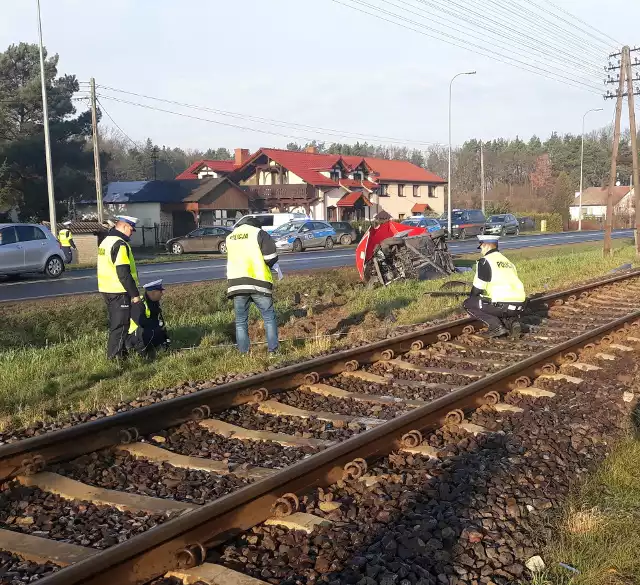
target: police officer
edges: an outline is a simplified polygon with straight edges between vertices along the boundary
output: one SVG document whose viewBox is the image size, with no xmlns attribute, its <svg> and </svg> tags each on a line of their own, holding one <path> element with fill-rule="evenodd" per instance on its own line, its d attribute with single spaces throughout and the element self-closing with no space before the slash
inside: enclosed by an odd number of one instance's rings
<svg viewBox="0 0 640 585">
<path fill-rule="evenodd" d="M 500 337 L 510 334 L 513 339 L 519 338 L 521 329 L 519 317 L 524 309 L 526 298 L 525 290 L 523 284 L 518 277 L 516 268 L 507 258 L 498 251 L 499 236 L 479 235 L 478 239 L 482 257 L 477 263 L 476 273 L 469 298 L 464 301 L 463 306 L 470 315 L 483 322 L 488 326 L 488 331 L 483 336 L 489 338 Z"/>
<path fill-rule="evenodd" d="M 130 325 L 132 304 L 135 306 L 141 302 L 138 277 L 135 262 L 129 241 L 135 229 L 137 218 L 126 216 L 118 216 L 116 224 L 102 241 L 98 249 L 97 273 L 99 290 L 102 294 L 107 306 L 109 322 L 109 337 L 107 349 L 107 354 L 109 359 L 123 358 L 126 354 L 126 343 Z"/>
<path fill-rule="evenodd" d="M 244 223 L 236 228 L 226 239 L 227 249 L 227 275 L 228 285 L 227 296 L 233 299 L 236 325 L 236 341 L 239 352 L 248 353 L 250 345 L 248 330 L 248 317 L 251 301 L 257 306 L 261 313 L 265 326 L 268 351 L 273 354 L 279 348 L 277 324 L 272 296 L 273 286 L 272 267 L 282 278 L 275 243 L 269 234 L 262 230 L 259 221 L 255 218 L 248 218 Z"/>
<path fill-rule="evenodd" d="M 72 262 L 73 256 L 72 249 L 77 249 L 74 241 L 72 233 L 69 228 L 72 222 L 68 221 L 61 224 L 65 227 L 59 231 L 59 236 L 58 238 L 64 254 L 65 258 L 65 263 L 69 264 Z"/>
<path fill-rule="evenodd" d="M 144 285 L 145 295 L 142 301 L 132 309 L 132 313 L 127 343 L 129 348 L 134 349 L 141 353 L 147 353 L 150 349 L 163 348 L 168 349 L 171 341 L 166 328 L 160 304 L 164 291 L 163 281 L 160 279 Z"/>
</svg>

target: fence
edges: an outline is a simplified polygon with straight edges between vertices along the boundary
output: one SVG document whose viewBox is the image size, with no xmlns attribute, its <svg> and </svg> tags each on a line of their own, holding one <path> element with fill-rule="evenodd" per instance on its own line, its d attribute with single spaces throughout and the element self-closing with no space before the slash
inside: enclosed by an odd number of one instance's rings
<svg viewBox="0 0 640 585">
<path fill-rule="evenodd" d="M 173 223 L 166 223 L 155 223 L 153 228 L 144 228 L 147 229 L 153 229 L 154 233 L 154 243 L 156 247 L 163 245 L 169 240 L 173 237 Z"/>
</svg>

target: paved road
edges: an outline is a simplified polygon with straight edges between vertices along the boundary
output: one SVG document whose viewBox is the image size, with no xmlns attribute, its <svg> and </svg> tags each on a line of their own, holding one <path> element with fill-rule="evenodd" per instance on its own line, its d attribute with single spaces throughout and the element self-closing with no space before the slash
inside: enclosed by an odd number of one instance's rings
<svg viewBox="0 0 640 585">
<path fill-rule="evenodd" d="M 97 283 L 94 269 L 69 271 L 59 280 L 47 280 L 40 276 L 22 277 L 18 280 L 0 282 L 0 302 L 29 300 L 52 297 L 91 293 L 97 291 Z M 141 283 L 161 278 L 169 285 L 220 279 L 225 278 L 225 259 L 220 257 L 216 257 L 211 260 L 203 260 L 141 265 L 138 269 Z M 355 252 L 354 248 L 342 248 L 338 247 L 331 251 L 323 250 L 286 254 L 281 257 L 280 263 L 284 274 L 302 270 L 354 266 Z M 590 232 L 539 235 L 522 235 L 518 237 L 509 237 L 501 239 L 501 249 L 509 249 L 596 241 L 603 239 L 603 232 Z M 474 239 L 462 242 L 455 241 L 448 245 L 453 253 L 474 253 L 478 245 Z M 613 233 L 614 238 L 633 237 L 633 230 L 621 230 Z"/>
</svg>

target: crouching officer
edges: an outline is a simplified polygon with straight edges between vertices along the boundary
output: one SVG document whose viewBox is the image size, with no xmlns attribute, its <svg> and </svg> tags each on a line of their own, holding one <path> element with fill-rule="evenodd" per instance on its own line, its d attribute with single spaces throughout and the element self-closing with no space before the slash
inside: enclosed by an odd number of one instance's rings
<svg viewBox="0 0 640 585">
<path fill-rule="evenodd" d="M 478 239 L 480 243 L 479 248 L 483 257 L 477 263 L 476 273 L 469 298 L 464 301 L 463 306 L 470 315 L 483 322 L 488 326 L 488 331 L 483 336 L 489 338 L 500 337 L 510 334 L 513 339 L 519 338 L 521 330 L 519 318 L 525 308 L 526 296 L 524 286 L 518 277 L 516 268 L 507 258 L 498 251 L 498 236 L 480 235 Z"/>
<path fill-rule="evenodd" d="M 97 270 L 98 288 L 104 299 L 107 306 L 109 323 L 109 337 L 107 349 L 107 355 L 110 360 L 125 357 L 131 317 L 131 307 L 140 303 L 139 284 L 135 261 L 129 241 L 135 229 L 137 218 L 126 216 L 119 216 L 114 226 L 100 244 L 98 251 Z"/>
<path fill-rule="evenodd" d="M 146 353 L 151 349 L 168 349 L 171 342 L 165 324 L 160 304 L 164 291 L 161 279 L 144 285 L 145 295 L 141 303 L 133 308 L 129 330 L 128 347 L 142 353 Z"/>
<path fill-rule="evenodd" d="M 62 224 L 64 227 L 59 232 L 58 238 L 64 254 L 65 258 L 65 263 L 69 264 L 72 262 L 73 256 L 72 249 L 77 249 L 75 243 L 73 239 L 73 235 L 69 228 L 72 222 L 68 221 Z"/>
</svg>

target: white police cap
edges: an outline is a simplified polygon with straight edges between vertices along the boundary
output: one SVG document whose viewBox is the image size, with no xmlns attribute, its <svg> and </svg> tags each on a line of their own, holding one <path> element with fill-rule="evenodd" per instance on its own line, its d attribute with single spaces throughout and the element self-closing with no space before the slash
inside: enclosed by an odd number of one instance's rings
<svg viewBox="0 0 640 585">
<path fill-rule="evenodd" d="M 135 229 L 136 227 L 137 221 L 138 223 L 139 219 L 131 216 L 121 215 L 115 218 L 119 221 L 125 222 Z"/>
<path fill-rule="evenodd" d="M 144 284 L 143 287 L 146 291 L 157 290 L 164 290 L 163 284 L 163 279 L 159 279 L 154 281 L 147 284 Z"/>
<path fill-rule="evenodd" d="M 478 250 L 482 244 L 491 244 L 498 245 L 498 244 L 500 237 L 496 235 L 488 235 L 482 234 L 477 236 L 479 243 Z"/>
</svg>

